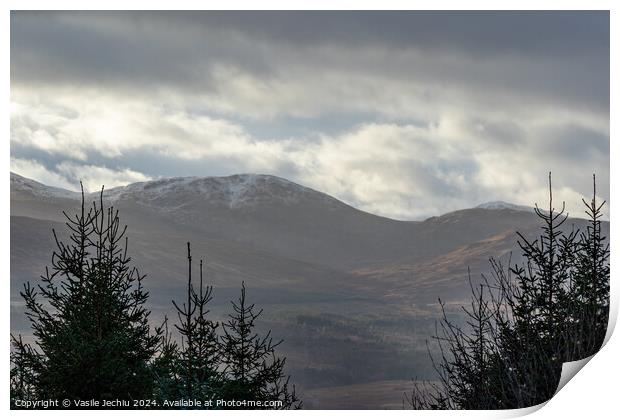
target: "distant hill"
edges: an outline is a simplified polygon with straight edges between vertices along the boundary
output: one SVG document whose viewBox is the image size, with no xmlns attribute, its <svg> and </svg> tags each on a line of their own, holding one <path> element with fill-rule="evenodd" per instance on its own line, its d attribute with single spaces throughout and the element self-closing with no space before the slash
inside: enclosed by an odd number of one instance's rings
<svg viewBox="0 0 620 420">
<path fill-rule="evenodd" d="M 196 177 L 163 179 L 104 190 L 104 200 L 120 209 L 121 222 L 128 224 L 129 252 L 135 264 L 145 272 L 155 319 L 172 312 L 170 301 L 181 297 L 186 279 L 186 242 L 191 241 L 194 256 L 205 260 L 207 281 L 214 285 L 214 316 L 221 316 L 227 309 L 227 302 L 236 295 L 242 280 L 247 284 L 249 298 L 265 307 L 266 327 L 273 328 L 274 336 L 286 339 L 283 348 L 296 382 L 316 399 L 308 403 L 321 408 L 322 388 L 407 379 L 430 371 L 424 343 L 434 328 L 436 298 L 457 303 L 468 296 L 467 267 L 475 278 L 488 270 L 488 257 L 507 257 L 515 250 L 517 230 L 527 235 L 536 235 L 539 222 L 531 208 L 502 202 L 492 202 L 419 221 L 398 221 L 360 211 L 328 195 L 275 176 L 244 174 L 225 177 Z M 52 227 L 62 235 L 65 230 L 62 211 L 75 212 L 82 194 L 48 186 L 11 173 L 11 272 L 12 330 L 27 332 L 25 320 L 20 311 L 19 289 L 24 281 L 36 281 L 50 260 L 53 249 Z M 382 375 L 374 376 L 355 368 L 350 355 L 352 348 Z M 98 192 L 85 195 L 88 202 L 98 198 Z M 570 219 L 570 225 L 582 226 L 584 221 Z M 378 401 L 388 407 L 400 402 Z"/>
</svg>

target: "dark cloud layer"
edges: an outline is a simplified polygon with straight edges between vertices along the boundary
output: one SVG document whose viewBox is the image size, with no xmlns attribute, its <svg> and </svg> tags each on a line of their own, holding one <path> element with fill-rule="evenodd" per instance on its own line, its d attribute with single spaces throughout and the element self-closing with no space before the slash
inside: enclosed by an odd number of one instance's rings
<svg viewBox="0 0 620 420">
<path fill-rule="evenodd" d="M 16 35 L 28 25 L 30 29 L 40 28 L 32 33 L 33 37 L 52 28 L 67 25 L 66 17 L 76 26 L 88 27 L 90 22 L 98 22 L 95 31 L 113 22 L 132 27 L 136 34 L 146 27 L 159 29 L 171 37 L 175 37 L 175 30 L 181 27 L 195 26 L 200 31 L 216 30 L 226 34 L 241 33 L 274 41 L 306 46 L 335 43 L 356 45 L 379 44 L 391 47 L 445 48 L 480 55 L 516 53 L 523 54 L 589 54 L 609 50 L 609 13 L 604 11 L 471 11 L 449 12 L 427 11 L 174 11 L 157 12 L 12 12 L 13 31 Z"/>
<path fill-rule="evenodd" d="M 432 54 L 442 53 L 463 55 L 477 61 L 499 56 L 513 57 L 517 60 L 539 60 L 542 68 L 501 69 L 497 82 L 537 90 L 545 90 L 605 106 L 609 101 L 609 14 L 605 12 L 276 12 L 211 12 L 13 12 L 11 31 L 11 70 L 13 83 L 61 81 L 67 83 L 105 85 L 112 83 L 126 87 L 168 85 L 194 90 L 217 90 L 210 75 L 213 65 L 221 62 L 230 63 L 267 78 L 278 72 L 280 66 L 293 65 L 292 59 L 304 60 L 290 52 L 301 49 L 313 50 L 328 47 L 388 49 L 397 53 L 413 49 Z M 445 68 L 436 68 L 447 80 L 456 76 Z M 380 71 L 389 69 L 389 63 L 377 63 Z M 354 63 L 358 60 L 353 56 L 344 58 L 345 62 Z M 260 48 L 263 43 L 281 48 Z M 396 67 L 392 70 L 401 73 L 408 70 Z M 483 80 L 490 81 L 487 74 L 480 74 Z M 550 65 L 544 65 L 551 59 L 558 60 Z"/>
</svg>

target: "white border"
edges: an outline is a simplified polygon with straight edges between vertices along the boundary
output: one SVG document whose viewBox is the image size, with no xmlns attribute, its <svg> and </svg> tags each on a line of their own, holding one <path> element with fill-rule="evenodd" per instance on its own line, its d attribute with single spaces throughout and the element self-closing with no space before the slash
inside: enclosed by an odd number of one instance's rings
<svg viewBox="0 0 620 420">
<path fill-rule="evenodd" d="M 283 1 L 264 0 L 260 2 L 244 0 L 214 1 L 206 2 L 179 0 L 172 2 L 156 0 L 146 3 L 114 0 L 85 2 L 72 0 L 48 1 L 9 1 L 5 2 L 5 12 L 2 16 L 1 34 L 4 63 L 1 70 L 3 79 L 2 88 L 5 112 L 0 124 L 5 135 L 2 143 L 3 161 L 5 178 L 0 187 L 5 201 L 2 207 L 2 233 L 5 239 L 2 243 L 2 286 L 5 302 L 8 300 L 10 271 L 9 264 L 9 183 L 10 159 L 9 140 L 10 136 L 9 123 L 10 73 L 9 58 L 10 10 L 49 9 L 53 5 L 55 9 L 85 9 L 89 10 L 134 9 L 148 8 L 153 10 L 180 9 L 205 9 L 222 10 L 245 9 L 272 9 L 319 10 L 323 9 L 340 10 L 356 9 L 377 10 L 391 9 L 444 10 L 474 10 L 496 9 L 513 10 L 611 10 L 611 91 L 616 93 L 618 87 L 613 75 L 618 73 L 618 54 L 614 49 L 617 45 L 617 22 L 615 1 L 564 1 L 560 2 L 523 0 L 519 1 L 503 1 L 500 8 L 498 2 L 473 0 L 467 2 L 455 1 L 416 2 L 397 0 L 372 1 L 364 0 L 342 0 L 337 2 L 325 0 L 287 2 Z M 611 418 L 618 408 L 617 391 L 620 379 L 618 357 L 620 353 L 620 343 L 616 333 L 599 354 L 545 406 L 531 414 L 532 419 L 553 418 L 581 419 L 588 418 Z M 514 417 L 528 413 L 533 410 L 516 410 L 511 412 L 504 411 L 484 412 L 433 412 L 387 411 L 380 413 L 383 418 L 454 418 L 477 419 Z M 309 419 L 318 415 L 337 418 L 343 417 L 367 419 L 374 418 L 377 413 L 373 411 L 307 411 L 296 412 L 243 412 L 244 416 L 255 418 L 277 418 L 290 416 Z M 4 368 L 3 394 L 4 408 L 8 411 L 8 365 L 9 305 L 5 305 L 2 317 L 3 336 L 7 338 Z M 47 412 L 43 413 L 11 411 L 10 415 L 17 418 L 33 418 L 37 416 L 62 419 L 82 417 L 82 412 Z M 175 411 L 173 415 L 181 415 L 196 418 L 208 415 L 218 419 L 237 415 L 231 412 L 185 412 Z M 169 419 L 170 413 L 161 411 L 155 412 L 132 412 L 133 417 L 147 417 L 151 419 Z M 617 127 L 617 97 L 611 96 L 610 133 Z M 618 288 L 614 279 L 612 285 L 612 315 L 615 323 L 618 311 Z M 617 161 L 617 145 L 611 141 L 611 179 L 615 180 L 618 172 L 613 166 Z M 613 222 L 611 228 L 611 248 L 616 249 L 618 233 Z M 87 414 L 94 419 L 109 417 L 109 412 L 98 411 Z M 616 202 L 617 183 L 611 181 L 610 202 Z M 616 262 L 612 266 L 612 280 L 616 270 Z"/>
</svg>

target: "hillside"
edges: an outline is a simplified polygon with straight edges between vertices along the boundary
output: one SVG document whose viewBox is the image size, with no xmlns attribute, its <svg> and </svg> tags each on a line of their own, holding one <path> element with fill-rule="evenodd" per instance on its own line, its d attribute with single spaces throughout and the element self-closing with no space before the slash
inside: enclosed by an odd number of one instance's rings
<svg viewBox="0 0 620 420">
<path fill-rule="evenodd" d="M 531 209 L 506 203 L 489 203 L 416 222 L 394 220 L 366 213 L 322 193 L 275 176 L 246 174 L 223 177 L 162 179 L 105 190 L 104 200 L 119 209 L 122 222 L 128 224 L 129 252 L 136 266 L 146 273 L 154 322 L 172 311 L 171 300 L 181 297 L 186 279 L 186 242 L 191 241 L 195 258 L 204 258 L 207 282 L 214 284 L 213 316 L 222 318 L 243 280 L 247 285 L 249 298 L 265 308 L 264 328 L 272 328 L 274 336 L 285 339 L 281 350 L 288 358 L 287 366 L 302 391 L 308 390 L 308 405 L 318 407 L 329 403 L 329 388 L 347 389 L 433 376 L 424 344 L 433 331 L 438 297 L 447 302 L 459 302 L 468 296 L 467 267 L 475 279 L 488 269 L 488 257 L 508 258 L 516 243 L 516 230 L 534 236 L 539 223 Z M 53 249 L 52 229 L 64 236 L 63 211 L 74 212 L 78 207 L 81 194 L 48 186 L 11 173 L 11 329 L 29 334 L 20 306 L 19 290 L 24 281 L 35 281 L 49 263 Z M 389 393 L 378 393 L 376 404 L 389 407 L 399 404 L 399 394 L 389 401 Z M 98 199 L 98 193 L 86 194 L 87 201 Z M 356 368 L 363 362 L 368 369 Z M 570 220 L 578 226 L 584 221 Z"/>
</svg>

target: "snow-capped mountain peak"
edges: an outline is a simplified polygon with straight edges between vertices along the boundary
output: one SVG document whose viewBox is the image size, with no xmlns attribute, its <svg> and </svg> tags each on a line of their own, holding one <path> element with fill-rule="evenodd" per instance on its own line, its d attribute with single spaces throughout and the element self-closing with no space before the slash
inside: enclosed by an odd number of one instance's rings
<svg viewBox="0 0 620 420">
<path fill-rule="evenodd" d="M 509 209 L 507 210 L 525 211 L 529 212 L 533 211 L 533 207 L 522 205 L 515 204 L 503 201 L 491 201 L 489 202 L 483 203 L 475 207 L 478 208 L 492 210 L 502 210 Z"/>
<path fill-rule="evenodd" d="M 320 200 L 334 206 L 344 204 L 327 195 L 279 177 L 270 175 L 254 174 L 239 174 L 222 177 L 179 177 L 134 183 L 126 186 L 112 188 L 104 192 L 104 198 L 112 201 L 129 200 L 147 205 L 151 204 L 170 209 L 184 206 L 198 200 L 204 201 L 210 205 L 226 207 L 233 209 L 250 208 L 260 203 L 282 204 L 287 205 L 298 203 L 303 200 Z"/>
</svg>

